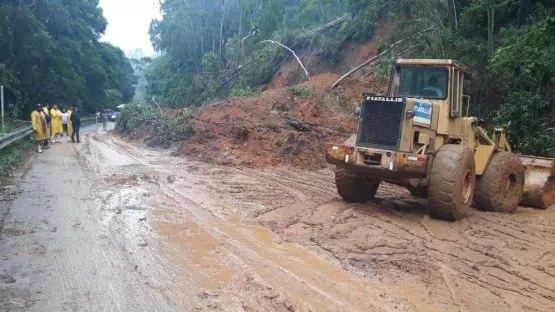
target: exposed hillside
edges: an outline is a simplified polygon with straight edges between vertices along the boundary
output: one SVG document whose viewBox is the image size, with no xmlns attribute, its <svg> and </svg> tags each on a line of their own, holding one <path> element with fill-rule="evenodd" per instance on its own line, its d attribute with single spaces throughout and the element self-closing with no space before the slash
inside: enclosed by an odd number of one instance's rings
<svg viewBox="0 0 555 312">
<path fill-rule="evenodd" d="M 378 48 L 378 43 L 387 40 L 394 24 L 382 21 L 378 26 L 371 39 L 361 43 L 353 41 L 349 41 L 342 47 L 337 60 L 331 60 L 323 56 L 319 55 L 312 49 L 310 45 L 306 48 L 297 52 L 300 59 L 311 75 L 317 75 L 325 73 L 330 73 L 339 75 L 343 74 L 372 57 L 376 55 Z M 302 69 L 294 58 L 291 58 L 282 64 L 277 72 L 272 78 L 267 88 L 280 88 L 295 85 L 301 82 L 306 78 Z M 362 77 L 369 73 L 372 69 L 372 65 L 368 65 L 352 75 L 355 77 Z"/>
</svg>

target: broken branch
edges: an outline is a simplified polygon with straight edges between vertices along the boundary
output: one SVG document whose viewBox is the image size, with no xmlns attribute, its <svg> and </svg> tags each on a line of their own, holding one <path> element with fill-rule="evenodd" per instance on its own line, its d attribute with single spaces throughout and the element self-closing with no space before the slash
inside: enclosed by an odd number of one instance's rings
<svg viewBox="0 0 555 312">
<path fill-rule="evenodd" d="M 306 124 L 298 120 L 291 118 L 284 118 L 285 123 L 297 130 L 303 132 L 312 132 L 312 129 Z"/>
<path fill-rule="evenodd" d="M 290 48 L 278 42 L 271 40 L 264 40 L 261 42 L 268 42 L 276 44 L 286 49 L 291 52 L 296 59 L 298 63 L 301 67 L 303 70 L 305 74 L 307 79 L 310 80 L 310 78 L 309 74 L 307 70 L 295 52 Z"/>
</svg>

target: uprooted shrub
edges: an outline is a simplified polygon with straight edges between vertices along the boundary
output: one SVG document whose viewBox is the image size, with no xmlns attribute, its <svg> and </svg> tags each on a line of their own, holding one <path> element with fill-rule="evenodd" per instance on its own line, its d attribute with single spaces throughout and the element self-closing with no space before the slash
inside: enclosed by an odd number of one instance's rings
<svg viewBox="0 0 555 312">
<path fill-rule="evenodd" d="M 147 136 L 145 140 L 149 146 L 160 146 L 166 148 L 171 147 L 174 143 L 178 143 L 188 139 L 195 134 L 194 128 L 190 125 L 185 123 L 183 118 L 170 118 L 157 109 L 152 107 L 131 104 L 125 106 L 115 128 L 119 131 L 128 134 L 134 134 L 143 133 Z"/>
</svg>

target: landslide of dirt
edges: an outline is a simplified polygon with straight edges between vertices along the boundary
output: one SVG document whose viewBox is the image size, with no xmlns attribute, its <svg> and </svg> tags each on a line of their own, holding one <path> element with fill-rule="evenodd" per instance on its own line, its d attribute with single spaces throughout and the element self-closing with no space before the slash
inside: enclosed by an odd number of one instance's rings
<svg viewBox="0 0 555 312">
<path fill-rule="evenodd" d="M 309 169 L 325 167 L 324 152 L 326 144 L 344 142 L 356 129 L 356 119 L 352 112 L 353 107 L 359 104 L 363 92 L 381 93 L 385 90 L 386 82 L 348 78 L 332 91 L 330 87 L 339 76 L 332 74 L 322 74 L 294 87 L 269 90 L 263 92 L 256 96 L 230 98 L 202 109 L 187 121 L 193 124 L 197 132 L 195 136 L 183 143 L 181 153 L 189 158 L 217 164 L 262 167 L 283 165 Z"/>
</svg>

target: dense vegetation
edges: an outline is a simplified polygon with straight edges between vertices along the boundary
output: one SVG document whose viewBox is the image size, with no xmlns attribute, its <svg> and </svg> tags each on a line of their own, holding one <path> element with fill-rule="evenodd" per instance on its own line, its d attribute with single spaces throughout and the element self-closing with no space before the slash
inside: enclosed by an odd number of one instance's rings
<svg viewBox="0 0 555 312">
<path fill-rule="evenodd" d="M 331 63 L 336 61 L 346 41 L 363 41 L 369 39 L 380 21 L 389 20 L 395 24 L 389 39 L 379 44 L 379 50 L 383 51 L 394 42 L 403 41 L 380 59 L 376 72 L 387 73 L 392 60 L 397 56 L 447 58 L 457 59 L 467 66 L 473 75 L 465 91 L 471 96 L 473 113 L 488 119 L 491 125 L 506 127 L 515 148 L 520 152 L 555 156 L 555 36 L 555 0 L 428 0 L 422 1 L 400 0 L 228 0 L 219 1 L 167 0 L 162 2 L 162 19 L 152 22 L 150 32 L 154 47 L 164 54 L 155 60 L 147 71 L 148 91 L 170 107 L 198 106 L 208 101 L 230 95 L 247 95 L 271 78 L 284 60 L 291 57 L 290 53 L 276 45 L 263 41 L 269 39 L 278 41 L 296 50 L 326 57 Z M 321 26 L 338 19 L 342 21 L 329 27 Z"/>
<path fill-rule="evenodd" d="M 185 124 L 184 118 L 171 118 L 164 114 L 158 109 L 150 106 L 130 104 L 125 106 L 122 112 L 116 127 L 121 132 L 130 135 L 140 135 L 143 133 L 152 134 L 145 140 L 148 146 L 159 146 L 168 148 L 173 144 L 187 139 L 195 134 L 195 130 L 189 125 Z"/>
<path fill-rule="evenodd" d="M 152 42 L 155 48 L 164 52 L 163 56 L 156 58 L 147 73 L 149 92 L 171 106 L 197 106 L 212 99 L 229 95 L 246 95 L 272 77 L 285 57 L 290 57 L 290 53 L 275 44 L 263 41 L 267 39 L 274 39 L 295 49 L 310 48 L 315 54 L 326 56 L 333 60 L 338 57 L 342 43 L 348 40 L 364 40 L 370 37 L 381 13 L 388 4 L 377 0 L 371 0 L 371 5 L 353 0 L 227 0 L 222 1 L 166 0 L 161 5 L 163 19 L 152 23 L 150 31 Z M 354 17 L 346 21 L 321 30 L 317 27 L 350 14 Z"/>
<path fill-rule="evenodd" d="M 149 94 L 147 89 L 148 85 L 146 75 L 146 71 L 152 63 L 152 59 L 149 57 L 140 57 L 134 58 L 129 54 L 131 64 L 133 68 L 135 77 L 137 78 L 137 83 L 135 89 L 135 94 L 132 100 L 135 103 L 146 104 L 150 102 Z"/>
<path fill-rule="evenodd" d="M 541 155 L 555 157 L 555 35 L 555 1 L 549 0 L 481 0 L 463 1 L 451 1 L 449 6 L 430 5 L 424 2 L 417 8 L 410 8 L 414 21 L 422 21 L 422 24 L 411 22 L 411 26 L 404 25 L 398 28 L 400 35 L 406 27 L 413 32 L 424 29 L 434 29 L 421 38 L 425 41 L 412 54 L 417 56 L 458 59 L 468 66 L 473 76 L 467 86 L 466 93 L 471 95 L 474 114 L 488 118 L 490 127 L 504 127 L 508 132 L 514 148 L 521 153 Z"/>
<path fill-rule="evenodd" d="M 39 103 L 57 104 L 63 107 L 78 106 L 88 112 L 92 112 L 98 109 L 116 106 L 133 98 L 136 80 L 131 65 L 121 50 L 107 43 L 99 42 L 99 38 L 105 30 L 107 22 L 98 6 L 98 0 L 4 0 L 0 5 L 0 83 L 16 93 L 18 101 L 13 117 L 28 119 L 33 106 Z"/>
<path fill-rule="evenodd" d="M 23 161 L 23 155 L 24 147 L 28 145 L 29 142 L 19 141 L 0 150 L 0 185 L 2 185 L 4 178 L 10 174 L 13 169 L 21 165 Z M 0 127 L 0 137 L 9 133 L 17 130 L 21 128 L 22 124 L 9 121 L 10 122 L 5 122 L 4 127 Z"/>
</svg>

